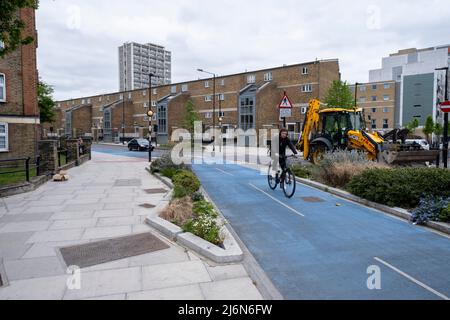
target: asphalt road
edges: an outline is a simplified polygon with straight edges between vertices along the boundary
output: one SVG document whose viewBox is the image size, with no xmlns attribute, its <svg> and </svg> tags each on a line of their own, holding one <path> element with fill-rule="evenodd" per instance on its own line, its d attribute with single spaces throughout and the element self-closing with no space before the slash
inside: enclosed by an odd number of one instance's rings
<svg viewBox="0 0 450 320">
<path fill-rule="evenodd" d="M 149 156 L 148 151 L 129 151 L 126 146 L 116 145 L 112 145 L 92 144 L 92 151 L 109 154 L 130 157 L 132 157 L 148 159 Z M 159 158 L 163 154 L 168 151 L 162 150 L 154 150 L 152 153 L 152 158 Z"/>
<path fill-rule="evenodd" d="M 361 299 L 365 300 L 394 299 L 448 299 L 450 295 L 450 239 L 380 212 L 336 197 L 303 185 L 297 185 L 297 192 L 293 199 L 286 199 L 281 190 L 271 191 L 268 186 L 267 178 L 258 171 L 235 165 L 198 165 L 193 166 L 204 187 L 242 240 L 283 296 L 287 299 Z M 379 272 L 381 289 L 370 290 L 367 284 L 369 278 L 375 274 Z M 304 197 L 315 197 L 318 202 L 307 202 Z"/>
</svg>

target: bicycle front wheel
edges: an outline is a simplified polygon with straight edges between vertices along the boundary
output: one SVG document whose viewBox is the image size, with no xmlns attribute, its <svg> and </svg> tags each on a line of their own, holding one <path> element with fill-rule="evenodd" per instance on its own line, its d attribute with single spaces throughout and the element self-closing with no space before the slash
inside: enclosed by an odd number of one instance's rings
<svg viewBox="0 0 450 320">
<path fill-rule="evenodd" d="M 294 196 L 296 189 L 296 180 L 295 176 L 291 170 L 289 169 L 287 169 L 283 185 L 283 189 L 284 193 L 287 198 L 291 198 Z"/>
<path fill-rule="evenodd" d="M 275 190 L 276 189 L 278 185 L 277 172 L 274 170 L 273 169 L 272 165 L 270 165 L 268 171 L 268 181 L 269 187 L 273 190 Z"/>
</svg>

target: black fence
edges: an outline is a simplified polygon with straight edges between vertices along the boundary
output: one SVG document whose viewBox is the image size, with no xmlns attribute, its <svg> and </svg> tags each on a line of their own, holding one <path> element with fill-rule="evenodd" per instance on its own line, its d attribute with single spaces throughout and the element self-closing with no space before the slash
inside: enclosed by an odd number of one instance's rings
<svg viewBox="0 0 450 320">
<path fill-rule="evenodd" d="M 43 163 L 40 156 L 37 156 L 32 163 L 32 158 L 16 158 L 12 159 L 0 160 L 0 177 L 3 177 L 4 182 L 0 184 L 7 185 L 9 180 L 8 180 L 7 176 L 12 177 L 11 179 L 12 183 L 23 182 L 20 175 L 15 177 L 13 177 L 17 174 L 23 173 L 26 182 L 30 182 L 31 177 L 34 176 L 48 175 L 51 172 L 45 172 L 44 167 L 46 167 L 46 163 Z"/>
</svg>

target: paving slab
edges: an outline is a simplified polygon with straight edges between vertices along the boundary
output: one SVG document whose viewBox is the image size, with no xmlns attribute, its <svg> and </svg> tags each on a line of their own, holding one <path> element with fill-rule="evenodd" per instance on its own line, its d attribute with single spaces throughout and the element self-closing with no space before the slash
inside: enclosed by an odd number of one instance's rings
<svg viewBox="0 0 450 320">
<path fill-rule="evenodd" d="M 210 275 L 214 281 L 219 281 L 231 279 L 247 277 L 248 275 L 245 269 L 242 264 L 235 264 L 237 265 L 215 266 L 208 266 L 207 269 Z"/>
<path fill-rule="evenodd" d="M 185 286 L 170 288 L 153 290 L 149 291 L 145 291 L 134 293 L 127 293 L 127 300 L 179 300 L 203 300 L 205 299 L 199 285 L 196 284 L 194 285 Z"/>
<path fill-rule="evenodd" d="M 216 281 L 208 283 L 204 283 L 200 284 L 202 292 L 207 300 L 261 300 L 263 299 L 261 295 L 249 277 L 242 278 L 220 281 Z"/>
<path fill-rule="evenodd" d="M 0 229 L 0 234 L 5 233 L 11 233 L 37 231 L 42 231 L 47 230 L 48 226 L 49 228 L 50 222 L 48 221 L 30 221 L 26 222 L 16 222 L 8 223 Z"/>
<path fill-rule="evenodd" d="M 41 278 L 17 281 L 11 281 L 8 286 L 0 289 L 0 300 L 60 300 L 63 298 L 66 288 L 67 276 L 59 276 L 55 277 Z"/>
<path fill-rule="evenodd" d="M 26 259 L 5 261 L 4 265 L 6 272 L 9 281 L 30 279 L 33 278 L 40 278 L 61 275 L 66 274 L 59 259 L 55 257 L 45 257 L 43 258 Z"/>
<path fill-rule="evenodd" d="M 81 290 L 73 290 L 67 291 L 63 298 L 66 300 L 80 299 L 118 294 L 142 290 L 141 285 L 141 269 L 139 266 L 134 268 L 119 269 L 90 272 L 81 272 Z"/>
<path fill-rule="evenodd" d="M 84 229 L 73 229 L 69 230 L 65 230 L 47 231 L 36 232 L 26 243 L 37 243 L 47 242 L 68 241 L 81 239 L 84 232 Z"/>
<path fill-rule="evenodd" d="M 78 229 L 95 227 L 97 223 L 97 219 L 95 218 L 90 218 L 86 219 L 81 219 L 61 220 L 57 220 L 53 222 L 49 228 L 49 230 L 57 230 L 74 229 Z"/>
<path fill-rule="evenodd" d="M 117 226 L 113 227 L 100 227 L 90 228 L 86 229 L 84 235 L 83 234 L 83 239 L 97 239 L 112 238 L 124 236 L 131 234 L 132 228 L 131 230 L 131 226 Z"/>
<path fill-rule="evenodd" d="M 94 214 L 94 210 L 86 210 L 88 211 L 72 212 L 62 212 L 53 214 L 50 218 L 50 220 L 76 220 L 92 218 Z"/>
<path fill-rule="evenodd" d="M 139 216 L 129 216 L 125 217 L 120 217 L 102 218 L 98 218 L 98 221 L 96 225 L 98 227 L 119 226 L 131 225 L 140 224 L 141 220 Z"/>
<path fill-rule="evenodd" d="M 125 209 L 121 209 L 101 210 L 96 210 L 94 214 L 94 217 L 98 218 L 111 217 L 122 217 L 129 216 L 133 215 L 133 211 L 131 208 L 127 208 Z"/>
<path fill-rule="evenodd" d="M 204 265 L 201 261 L 190 261 L 186 262 L 143 267 L 143 290 L 159 289 L 205 282 L 210 282 L 211 279 Z"/>
</svg>

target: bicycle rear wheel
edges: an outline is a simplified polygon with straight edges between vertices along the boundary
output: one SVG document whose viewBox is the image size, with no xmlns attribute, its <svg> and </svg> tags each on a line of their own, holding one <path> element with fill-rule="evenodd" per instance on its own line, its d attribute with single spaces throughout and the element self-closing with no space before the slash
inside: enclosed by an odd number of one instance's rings
<svg viewBox="0 0 450 320">
<path fill-rule="evenodd" d="M 295 176 L 291 170 L 287 168 L 283 185 L 283 189 L 284 193 L 287 198 L 291 198 L 294 196 L 296 189 L 296 181 Z"/>
<path fill-rule="evenodd" d="M 277 173 L 274 169 L 273 171 L 272 165 L 269 166 L 268 175 L 268 181 L 269 187 L 273 190 L 275 190 L 276 189 L 278 185 Z"/>
</svg>

